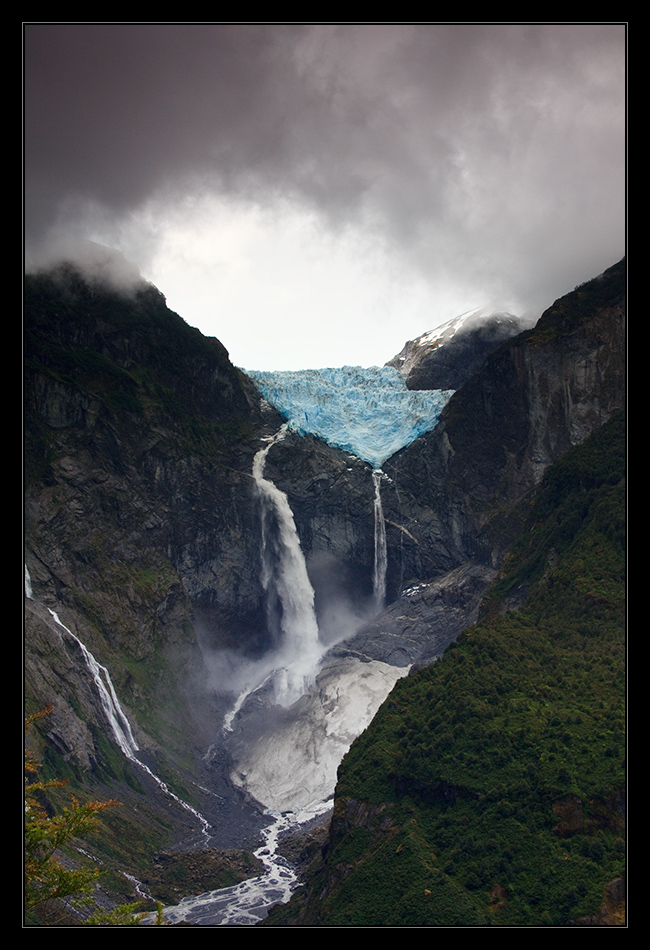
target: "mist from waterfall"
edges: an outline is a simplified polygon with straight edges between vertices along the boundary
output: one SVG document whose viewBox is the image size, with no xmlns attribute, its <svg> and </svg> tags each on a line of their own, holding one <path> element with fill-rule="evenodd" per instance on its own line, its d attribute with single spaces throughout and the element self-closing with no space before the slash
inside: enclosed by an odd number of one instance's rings
<svg viewBox="0 0 650 950">
<path fill-rule="evenodd" d="M 285 423 L 254 456 L 252 471 L 260 506 L 261 560 L 261 578 L 267 605 L 267 623 L 273 646 L 262 659 L 235 663 L 230 689 L 237 683 L 238 693 L 235 703 L 224 717 L 223 730 L 231 731 L 234 719 L 249 696 L 262 689 L 269 690 L 274 704 L 287 708 L 296 702 L 313 684 L 324 649 L 320 641 L 314 602 L 315 596 L 309 577 L 294 519 L 286 494 L 280 490 L 264 475 L 267 456 L 271 448 L 285 437 L 289 426 Z M 222 654 L 212 658 L 212 668 L 218 662 L 228 661 L 228 657 Z"/>
<path fill-rule="evenodd" d="M 208 923 L 207 912 L 215 923 L 254 923 L 274 901 L 287 899 L 297 883 L 294 873 L 278 862 L 274 849 L 281 820 L 288 829 L 328 810 L 334 792 L 338 766 L 354 739 L 366 728 L 397 680 L 408 673 L 408 669 L 338 649 L 324 619 L 322 637 L 317 620 L 314 593 L 288 497 L 265 474 L 268 455 L 289 431 L 313 435 L 355 455 L 369 466 L 368 517 L 374 517 L 374 559 L 372 565 L 372 611 L 379 614 L 386 602 L 387 551 L 386 528 L 381 498 L 382 462 L 434 426 L 451 392 L 408 393 L 400 375 L 392 368 L 348 368 L 307 372 L 299 374 L 274 374 L 268 387 L 254 377 L 262 395 L 284 415 L 286 422 L 255 454 L 251 473 L 259 507 L 261 585 L 265 595 L 269 647 L 264 655 L 253 660 L 231 650 L 204 650 L 205 671 L 212 691 L 218 696 L 219 726 L 205 760 L 228 764 L 227 782 L 268 814 L 267 874 L 238 888 L 196 898 L 179 909 L 169 909 L 170 919 L 191 919 Z M 52 611 L 54 622 L 77 642 L 96 684 L 113 736 L 126 756 L 150 774 L 160 787 L 188 809 L 137 757 L 138 747 L 107 672 Z M 339 640 L 353 632 L 345 622 L 339 624 Z M 209 826 L 192 808 L 207 839 Z M 330 614 L 343 611 L 342 604 L 326 605 Z"/>
</svg>

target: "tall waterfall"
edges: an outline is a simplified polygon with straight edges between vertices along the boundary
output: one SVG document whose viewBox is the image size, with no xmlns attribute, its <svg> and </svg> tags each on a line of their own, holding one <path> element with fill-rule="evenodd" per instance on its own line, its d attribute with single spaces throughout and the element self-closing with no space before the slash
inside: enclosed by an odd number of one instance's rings
<svg viewBox="0 0 650 950">
<path fill-rule="evenodd" d="M 277 643 L 276 666 L 273 676 L 277 702 L 281 705 L 290 705 L 302 695 L 313 680 L 322 651 L 314 606 L 314 592 L 309 577 L 290 505 L 285 494 L 264 476 L 266 459 L 270 448 L 285 437 L 288 427 L 286 423 L 254 457 L 253 474 L 259 495 L 261 508 L 262 562 L 262 582 L 267 598 L 267 610 L 270 629 Z"/>
</svg>

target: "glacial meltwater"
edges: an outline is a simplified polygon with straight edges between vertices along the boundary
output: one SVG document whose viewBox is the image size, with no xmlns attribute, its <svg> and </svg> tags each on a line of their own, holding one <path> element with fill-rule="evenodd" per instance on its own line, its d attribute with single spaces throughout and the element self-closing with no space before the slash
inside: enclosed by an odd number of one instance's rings
<svg viewBox="0 0 650 950">
<path fill-rule="evenodd" d="M 375 614 L 384 607 L 386 588 L 386 537 L 381 498 L 382 462 L 435 426 L 452 391 L 410 392 L 397 369 L 347 367 L 295 372 L 249 373 L 263 398 L 284 416 L 285 424 L 261 446 L 254 459 L 252 473 L 260 502 L 261 576 L 268 603 L 268 623 L 274 646 L 265 657 L 240 666 L 231 706 L 223 721 L 221 740 L 232 763 L 230 781 L 264 808 L 269 817 L 262 847 L 255 853 L 265 862 L 265 874 L 235 887 L 184 900 L 179 906 L 164 909 L 166 920 L 210 924 L 251 924 L 264 917 L 274 903 L 287 901 L 298 883 L 295 873 L 276 852 L 280 832 L 295 829 L 307 820 L 328 810 L 335 788 L 338 765 L 353 741 L 369 724 L 392 687 L 409 669 L 326 649 L 320 640 L 313 593 L 288 497 L 264 475 L 267 458 L 288 431 L 313 435 L 369 464 L 369 515 L 374 518 L 375 551 L 372 582 Z"/>
</svg>

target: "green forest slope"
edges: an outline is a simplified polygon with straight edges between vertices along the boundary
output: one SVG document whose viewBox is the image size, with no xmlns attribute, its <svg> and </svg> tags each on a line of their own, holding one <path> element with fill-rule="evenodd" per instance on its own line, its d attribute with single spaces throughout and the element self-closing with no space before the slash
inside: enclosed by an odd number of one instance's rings
<svg viewBox="0 0 650 950">
<path fill-rule="evenodd" d="M 507 559 L 497 583 L 485 601 L 480 622 L 465 631 L 439 662 L 399 682 L 371 724 L 341 763 L 329 843 L 320 869 L 289 905 L 275 910 L 265 924 L 353 926 L 423 926 L 620 924 L 624 922 L 625 654 L 625 426 L 621 413 L 547 472 L 524 532 Z"/>
</svg>

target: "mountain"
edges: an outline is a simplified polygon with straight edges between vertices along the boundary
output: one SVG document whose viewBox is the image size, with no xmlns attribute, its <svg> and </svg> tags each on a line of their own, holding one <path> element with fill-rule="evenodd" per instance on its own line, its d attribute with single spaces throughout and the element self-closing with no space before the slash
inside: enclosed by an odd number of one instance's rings
<svg viewBox="0 0 650 950">
<path fill-rule="evenodd" d="M 382 463 L 381 497 L 386 530 L 388 602 L 395 602 L 402 590 L 438 579 L 469 564 L 494 571 L 521 529 L 528 502 L 549 465 L 603 424 L 613 412 L 625 406 L 625 261 L 555 302 L 534 327 L 502 343 L 489 354 L 480 373 L 474 373 L 446 404 L 435 427 Z M 310 437 L 289 436 L 268 459 L 269 476 L 290 498 L 308 564 L 330 564 L 340 577 L 347 601 L 358 604 L 359 592 L 371 596 L 369 580 L 374 550 L 373 523 L 367 516 L 371 503 L 370 478 L 365 468 Z M 309 474 L 318 472 L 318 491 Z"/>
<path fill-rule="evenodd" d="M 47 611 L 52 611 L 109 674 L 147 766 L 187 803 L 212 815 L 218 798 L 202 790 L 212 780 L 203 756 L 212 738 L 215 701 L 208 687 L 203 651 L 208 647 L 236 648 L 253 655 L 264 649 L 265 603 L 259 568 L 259 520 L 251 475 L 251 462 L 265 428 L 258 395 L 250 380 L 232 365 L 218 340 L 204 337 L 167 308 L 162 294 L 144 281 L 125 292 L 67 266 L 46 274 L 30 275 L 25 280 L 25 560 L 34 597 L 25 601 L 25 695 L 29 714 L 51 704 L 53 710 L 34 735 L 49 774 L 65 776 L 86 795 L 118 798 L 128 805 L 117 820 L 136 824 L 113 845 L 127 867 L 137 868 L 156 840 L 159 848 L 198 832 L 193 813 L 178 808 L 142 768 L 123 756 L 115 744 L 96 685 L 80 646 Z M 148 849 L 134 856 L 131 841 L 149 841 Z M 265 411 L 273 429 L 281 422 L 269 409 Z"/>
<path fill-rule="evenodd" d="M 395 368 L 404 376 L 407 387 L 411 390 L 458 389 L 476 372 L 480 369 L 489 353 L 505 340 L 522 332 L 527 327 L 522 319 L 505 312 L 492 312 L 485 308 L 475 308 L 406 343 L 400 353 L 384 364 Z"/>
<path fill-rule="evenodd" d="M 262 668 L 276 654 L 284 607 L 271 598 L 261 555 L 281 537 L 278 517 L 269 539 L 260 512 L 259 476 L 253 467 L 265 445 L 263 476 L 287 501 L 310 581 L 321 641 L 330 650 L 330 677 L 347 663 L 369 670 L 387 666 L 402 678 L 409 666 L 428 666 L 479 614 L 484 599 L 525 527 L 547 472 L 617 417 L 625 398 L 625 261 L 549 307 L 536 327 L 498 343 L 449 398 L 435 426 L 382 462 L 382 476 L 375 478 L 367 462 L 313 435 L 289 430 L 279 439 L 282 413 L 263 400 L 251 377 L 233 367 L 220 341 L 204 337 L 167 308 L 162 293 L 142 281 L 123 290 L 69 266 L 25 278 L 25 561 L 31 587 L 25 602 L 25 699 L 29 714 L 51 704 L 53 711 L 33 733 L 47 776 L 65 775 L 80 796 L 118 797 L 125 805 L 108 818 L 95 855 L 145 880 L 154 852 L 179 846 L 252 847 L 265 820 L 259 808 L 239 795 L 232 767 L 248 728 L 285 722 L 285 711 L 269 713 L 261 692 L 254 695 L 249 718 L 230 743 L 220 738 L 221 724 L 238 694 L 240 674 Z M 524 570 L 500 598 L 511 610 L 524 605 L 533 583 Z M 122 711 L 131 726 L 137 755 L 119 743 L 110 718 Z M 377 551 L 383 536 L 385 609 L 377 615 Z M 97 675 L 110 685 L 120 703 L 110 715 L 100 698 Z M 362 793 L 340 788 L 334 816 L 345 798 L 367 804 Z M 575 517 L 579 524 L 588 516 L 584 505 Z M 452 352 L 462 335 L 442 347 Z M 332 683 L 322 696 L 337 695 Z"/>
<path fill-rule="evenodd" d="M 398 682 L 368 728 L 353 744 L 340 766 L 330 833 L 312 877 L 287 906 L 274 910 L 265 924 L 315 926 L 502 926 L 621 924 L 625 914 L 625 506 L 624 343 L 625 262 L 556 302 L 533 329 L 501 345 L 444 408 L 439 424 L 384 466 L 399 488 L 403 508 L 430 512 L 439 557 L 467 562 L 437 581 L 414 586 L 354 639 L 372 657 L 387 643 L 413 661 L 428 628 L 433 654 L 440 655 L 445 646 L 439 619 L 473 603 L 465 629 L 434 666 L 429 663 Z M 472 586 L 458 583 L 473 565 Z"/>
<path fill-rule="evenodd" d="M 478 622 L 464 631 L 438 662 L 398 682 L 366 731 L 354 743 L 339 768 L 333 818 L 320 865 L 288 905 L 275 909 L 265 923 L 310 926 L 513 926 L 622 924 L 625 911 L 625 487 L 625 427 L 621 412 L 549 469 L 531 507 L 525 528 L 484 601 Z"/>
</svg>

